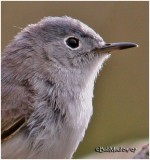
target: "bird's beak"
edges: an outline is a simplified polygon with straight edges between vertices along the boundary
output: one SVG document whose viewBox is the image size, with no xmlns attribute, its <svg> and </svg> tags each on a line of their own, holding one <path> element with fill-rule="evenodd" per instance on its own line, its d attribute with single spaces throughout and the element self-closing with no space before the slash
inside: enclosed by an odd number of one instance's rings
<svg viewBox="0 0 150 160">
<path fill-rule="evenodd" d="M 117 43 L 108 43 L 104 44 L 101 48 L 98 48 L 98 52 L 101 53 L 108 53 L 118 50 L 126 49 L 134 47 L 138 47 L 138 45 L 134 43 L 128 42 L 119 42 Z"/>
</svg>

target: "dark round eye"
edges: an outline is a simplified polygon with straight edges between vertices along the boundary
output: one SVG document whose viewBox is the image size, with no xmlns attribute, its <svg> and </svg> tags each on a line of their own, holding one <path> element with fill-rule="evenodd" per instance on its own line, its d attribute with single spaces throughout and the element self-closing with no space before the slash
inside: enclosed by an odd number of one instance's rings
<svg viewBox="0 0 150 160">
<path fill-rule="evenodd" d="M 78 39 L 74 37 L 71 37 L 66 40 L 66 43 L 70 48 L 74 49 L 78 47 L 79 45 L 79 39 Z"/>
</svg>

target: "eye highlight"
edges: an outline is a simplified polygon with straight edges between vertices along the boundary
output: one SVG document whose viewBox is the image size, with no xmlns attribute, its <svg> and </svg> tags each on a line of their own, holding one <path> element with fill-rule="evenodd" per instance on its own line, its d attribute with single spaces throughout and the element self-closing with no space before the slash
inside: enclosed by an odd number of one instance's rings
<svg viewBox="0 0 150 160">
<path fill-rule="evenodd" d="M 70 37 L 65 40 L 67 41 L 65 41 L 67 46 L 72 49 L 75 49 L 79 47 L 79 39 L 78 39 L 74 37 Z"/>
</svg>

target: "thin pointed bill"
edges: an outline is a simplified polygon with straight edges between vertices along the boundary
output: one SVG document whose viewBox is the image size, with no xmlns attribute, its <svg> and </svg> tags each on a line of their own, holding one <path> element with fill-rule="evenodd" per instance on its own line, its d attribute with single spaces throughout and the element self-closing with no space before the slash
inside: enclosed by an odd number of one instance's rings
<svg viewBox="0 0 150 160">
<path fill-rule="evenodd" d="M 136 47 L 138 47 L 138 45 L 134 43 L 128 42 L 119 42 L 117 43 L 108 43 L 104 44 L 104 46 L 100 48 L 97 49 L 99 53 L 108 53 L 118 50 L 126 49 Z"/>
</svg>

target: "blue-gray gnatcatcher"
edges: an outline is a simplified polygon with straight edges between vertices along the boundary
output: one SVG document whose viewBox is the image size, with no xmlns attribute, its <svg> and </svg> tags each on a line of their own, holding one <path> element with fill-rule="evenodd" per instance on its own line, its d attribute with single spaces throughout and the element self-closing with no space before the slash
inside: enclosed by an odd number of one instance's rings
<svg viewBox="0 0 150 160">
<path fill-rule="evenodd" d="M 63 17 L 46 17 L 36 24 L 32 24 L 23 29 L 5 49 L 2 58 L 2 158 L 71 158 L 73 154 L 76 150 L 80 142 L 83 138 L 92 114 L 92 102 L 94 82 L 99 70 L 101 70 L 104 62 L 109 58 L 112 51 L 124 49 L 138 46 L 134 43 L 127 42 L 111 43 L 105 43 L 101 37 L 93 30 L 78 20 L 65 16 Z"/>
</svg>

